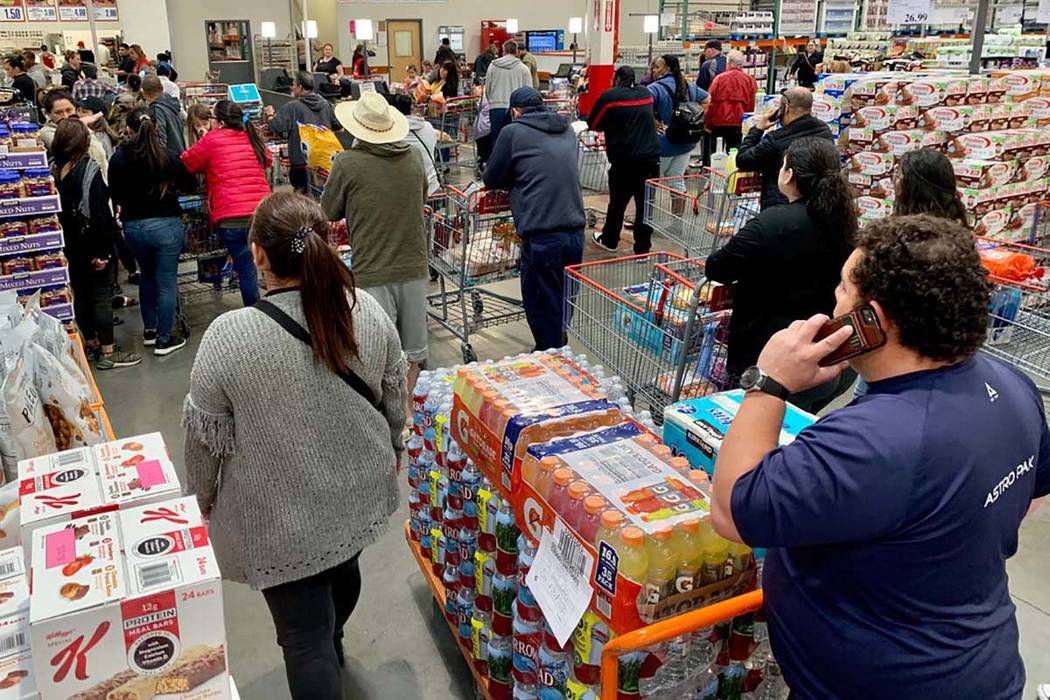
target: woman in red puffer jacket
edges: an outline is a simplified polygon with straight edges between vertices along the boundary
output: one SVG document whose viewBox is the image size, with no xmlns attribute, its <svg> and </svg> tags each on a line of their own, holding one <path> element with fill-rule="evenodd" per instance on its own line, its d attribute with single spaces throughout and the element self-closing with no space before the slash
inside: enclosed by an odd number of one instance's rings
<svg viewBox="0 0 1050 700">
<path fill-rule="evenodd" d="M 272 162 L 271 155 L 239 106 L 228 99 L 216 103 L 212 113 L 212 122 L 215 127 L 182 155 L 182 160 L 189 171 L 196 174 L 205 173 L 211 223 L 218 229 L 227 247 L 237 274 L 244 306 L 253 305 L 259 298 L 257 272 L 248 242 L 251 219 L 259 203 L 271 193 L 265 170 Z"/>
</svg>

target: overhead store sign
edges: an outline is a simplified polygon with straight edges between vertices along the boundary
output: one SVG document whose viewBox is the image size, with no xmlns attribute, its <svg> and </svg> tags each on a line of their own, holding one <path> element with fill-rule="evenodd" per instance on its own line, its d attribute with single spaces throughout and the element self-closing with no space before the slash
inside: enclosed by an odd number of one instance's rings
<svg viewBox="0 0 1050 700">
<path fill-rule="evenodd" d="M 1016 24 L 1021 22 L 1023 11 L 1023 7 L 1019 5 L 1014 5 L 1010 6 L 1000 6 L 996 8 L 996 22 L 998 26 Z"/>
<path fill-rule="evenodd" d="M 890 0 L 887 13 L 887 21 L 891 24 L 924 24 L 930 22 L 932 17 L 932 0 Z"/>
<path fill-rule="evenodd" d="M 1040 0 L 1038 5 L 1037 22 L 1045 24 L 1050 23 L 1050 0 Z"/>
</svg>

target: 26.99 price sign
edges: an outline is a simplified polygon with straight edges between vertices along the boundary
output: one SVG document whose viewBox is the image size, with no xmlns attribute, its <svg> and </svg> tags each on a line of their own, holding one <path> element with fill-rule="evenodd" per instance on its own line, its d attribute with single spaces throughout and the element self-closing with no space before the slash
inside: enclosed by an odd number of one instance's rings
<svg viewBox="0 0 1050 700">
<path fill-rule="evenodd" d="M 25 7 L 23 0 L 0 0 L 0 22 L 22 22 L 26 21 Z"/>
<path fill-rule="evenodd" d="M 890 0 L 887 11 L 887 21 L 891 24 L 924 24 L 930 21 L 932 14 L 932 0 Z"/>
</svg>

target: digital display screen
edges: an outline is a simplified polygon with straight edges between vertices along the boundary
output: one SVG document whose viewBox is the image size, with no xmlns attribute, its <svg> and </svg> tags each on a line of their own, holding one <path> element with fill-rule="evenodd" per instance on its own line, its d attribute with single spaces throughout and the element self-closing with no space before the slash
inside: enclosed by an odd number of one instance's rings
<svg viewBox="0 0 1050 700">
<path fill-rule="evenodd" d="M 543 30 L 541 31 L 530 31 L 526 32 L 526 46 L 528 51 L 532 53 L 543 53 L 564 50 L 564 30 Z"/>
</svg>

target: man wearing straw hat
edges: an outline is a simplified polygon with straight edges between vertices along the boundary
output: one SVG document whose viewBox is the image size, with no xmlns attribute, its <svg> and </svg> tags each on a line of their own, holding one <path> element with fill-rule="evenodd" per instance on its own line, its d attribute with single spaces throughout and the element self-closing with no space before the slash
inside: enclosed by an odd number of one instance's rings
<svg viewBox="0 0 1050 700">
<path fill-rule="evenodd" d="M 424 165 L 419 153 L 403 140 L 409 133 L 408 120 L 379 93 L 364 93 L 357 102 L 341 102 L 335 107 L 336 118 L 356 140 L 354 146 L 336 156 L 320 204 L 332 222 L 345 218 L 353 251 L 353 269 L 356 285 L 376 298 L 396 325 L 409 363 L 409 391 L 413 386 L 421 365 L 427 359 L 427 329 L 426 298 L 428 275 L 424 213 L 428 186 Z"/>
<path fill-rule="evenodd" d="M 533 87 L 522 87 L 512 93 L 509 100 L 512 123 L 501 131 L 483 176 L 486 187 L 510 189 L 510 204 L 518 234 L 521 238 L 520 280 L 524 310 L 538 350 L 564 346 L 566 342 L 562 319 L 565 266 L 582 263 L 583 235 L 586 222 L 578 174 L 576 137 L 567 117 L 547 111 L 539 93 Z"/>
</svg>

